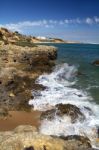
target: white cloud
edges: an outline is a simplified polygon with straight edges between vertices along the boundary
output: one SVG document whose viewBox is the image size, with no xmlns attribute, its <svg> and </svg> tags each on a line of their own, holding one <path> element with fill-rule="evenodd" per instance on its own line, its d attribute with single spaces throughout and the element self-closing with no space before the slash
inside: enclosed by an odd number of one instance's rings
<svg viewBox="0 0 99 150">
<path fill-rule="evenodd" d="M 49 20 L 49 23 L 52 24 L 57 24 L 57 20 Z"/>
<path fill-rule="evenodd" d="M 96 23 L 99 23 L 99 17 L 94 16 L 96 17 L 94 17 Z"/>
<path fill-rule="evenodd" d="M 86 18 L 85 22 L 88 24 L 93 24 L 94 23 L 93 18 L 88 18 L 90 17 Z"/>
<path fill-rule="evenodd" d="M 26 21 L 15 23 L 4 24 L 0 24 L 1 27 L 4 27 L 9 29 L 13 31 L 17 31 L 21 32 L 25 30 L 23 29 L 26 29 L 36 27 L 50 28 L 54 28 L 54 27 L 62 25 L 60 26 L 62 26 L 74 24 L 85 24 L 90 25 L 95 24 L 99 24 L 99 17 L 95 16 L 96 17 L 89 18 L 89 17 L 82 19 L 78 18 L 70 19 L 67 18 L 63 20 L 56 20 L 50 19 L 52 20 L 48 20 L 42 19 L 44 20 L 30 21 Z"/>
<path fill-rule="evenodd" d="M 78 18 L 77 17 L 76 22 L 79 24 L 83 22 Z"/>
<path fill-rule="evenodd" d="M 60 25 L 64 25 L 64 21 L 62 20 L 60 20 L 59 23 Z"/>
<path fill-rule="evenodd" d="M 67 19 L 66 19 L 63 21 L 67 24 L 69 24 L 69 20 Z"/>
</svg>

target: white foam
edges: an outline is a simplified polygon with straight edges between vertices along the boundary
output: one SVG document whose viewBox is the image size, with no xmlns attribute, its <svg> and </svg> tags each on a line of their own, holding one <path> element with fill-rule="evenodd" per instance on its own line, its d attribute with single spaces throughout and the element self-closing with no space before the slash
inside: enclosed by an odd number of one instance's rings
<svg viewBox="0 0 99 150">
<path fill-rule="evenodd" d="M 85 116 L 86 118 L 84 122 L 79 122 L 79 121 L 73 124 L 70 122 L 70 118 L 66 117 L 67 116 L 59 118 L 57 115 L 52 121 L 46 120 L 43 120 L 40 128 L 41 133 L 52 135 L 72 135 L 76 134 L 81 135 L 85 135 L 89 137 L 92 142 L 93 146 L 94 144 L 97 136 L 96 131 L 96 129 L 99 124 L 99 106 L 94 103 L 92 98 L 89 93 L 88 93 L 83 90 L 74 88 L 73 85 L 75 85 L 77 80 L 75 76 L 77 72 L 77 67 L 75 66 L 69 66 L 69 65 L 65 63 L 62 65 L 58 65 L 55 69 L 51 74 L 45 74 L 40 76 L 36 82 L 45 86 L 47 90 L 35 92 L 33 90 L 34 99 L 29 101 L 29 104 L 34 106 L 34 109 L 44 111 L 55 106 L 55 105 L 60 103 L 67 104 L 69 103 L 75 105 L 80 108 L 80 109 Z M 91 109 L 93 111 L 91 112 L 90 110 L 86 109 L 87 107 Z"/>
<path fill-rule="evenodd" d="M 89 105 L 89 102 L 86 100 L 92 100 L 92 98 L 84 91 L 73 88 L 72 85 L 74 85 L 76 82 L 75 73 L 76 75 L 77 69 L 75 66 L 69 66 L 69 65 L 65 63 L 65 64 L 57 66 L 53 72 L 54 73 L 49 74 L 41 75 L 36 82 L 45 86 L 46 88 L 47 86 L 46 90 L 42 91 L 37 91 L 34 95 L 34 91 L 33 90 L 34 99 L 29 101 L 29 104 L 34 106 L 34 109 L 40 110 L 44 111 L 46 107 L 47 110 L 47 107 L 45 106 L 55 106 L 57 104 L 62 103 L 67 104 L 65 103 L 70 103 L 75 104 L 75 102 L 77 106 L 81 105 L 83 106 L 86 102 L 86 105 Z"/>
</svg>

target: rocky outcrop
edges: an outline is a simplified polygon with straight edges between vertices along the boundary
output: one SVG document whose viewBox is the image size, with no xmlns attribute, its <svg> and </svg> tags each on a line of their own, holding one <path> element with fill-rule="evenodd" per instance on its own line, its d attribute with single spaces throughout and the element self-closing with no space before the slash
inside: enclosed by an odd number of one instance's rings
<svg viewBox="0 0 99 150">
<path fill-rule="evenodd" d="M 76 136 L 60 137 L 54 137 L 40 134 L 35 128 L 36 127 L 28 126 L 20 126 L 15 129 L 16 130 L 11 131 L 3 132 L 0 133 L 0 150 L 79 150 L 91 148 L 90 140 L 88 138 L 80 136 Z"/>
<path fill-rule="evenodd" d="M 28 42 L 30 41 L 30 37 L 28 36 L 23 35 L 19 33 L 16 31 L 17 32 L 12 32 L 7 29 L 2 27 L 1 29 L 0 27 L 0 41 L 3 41 L 5 45 L 6 44 L 10 44 L 8 43 L 13 44 L 15 44 L 19 41 L 23 42 L 21 41 Z"/>
<path fill-rule="evenodd" d="M 3 118 L 7 116 L 8 114 L 8 113 L 7 109 L 4 108 L 0 108 L 0 118 Z"/>
<path fill-rule="evenodd" d="M 32 90 L 43 90 L 44 88 L 40 85 L 35 84 L 35 81 L 37 77 L 43 73 L 48 72 L 46 73 L 50 72 L 55 64 L 54 60 L 56 59 L 57 55 L 57 50 L 55 47 L 49 46 L 45 46 L 41 45 L 32 47 L 25 47 L 8 44 L 9 45 L 4 45 L 0 46 L 0 108 L 3 108 L 9 110 L 26 110 L 31 108 L 28 104 L 28 100 L 34 97 L 32 96 L 31 91 Z"/>
<path fill-rule="evenodd" d="M 65 115 L 69 116 L 71 118 L 71 122 L 74 123 L 79 119 L 79 121 L 84 121 L 85 117 L 84 115 L 77 106 L 70 104 L 57 104 L 55 107 L 55 109 L 44 111 L 46 112 L 42 112 L 41 116 L 41 120 L 44 119 L 50 119 L 50 120 L 54 119 L 55 116 L 58 115 L 56 116 L 61 116 L 61 117 Z"/>
<path fill-rule="evenodd" d="M 93 65 L 98 66 L 99 66 L 99 60 L 96 60 L 92 62 Z"/>
</svg>

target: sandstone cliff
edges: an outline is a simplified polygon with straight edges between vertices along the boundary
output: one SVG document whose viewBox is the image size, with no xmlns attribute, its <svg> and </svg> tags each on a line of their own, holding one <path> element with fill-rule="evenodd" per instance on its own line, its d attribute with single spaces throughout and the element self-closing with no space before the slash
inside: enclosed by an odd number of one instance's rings
<svg viewBox="0 0 99 150">
<path fill-rule="evenodd" d="M 35 81 L 37 77 L 43 73 L 47 72 L 47 73 L 51 71 L 52 68 L 55 64 L 54 60 L 56 59 L 57 55 L 57 50 L 56 48 L 52 46 L 36 45 L 32 47 L 25 46 L 25 47 L 13 45 L 11 44 L 4 44 L 0 46 L 0 109 L 0 116 L 2 116 L 6 114 L 6 110 L 23 110 L 30 109 L 30 107 L 28 104 L 28 100 L 34 97 L 32 97 L 31 90 L 35 90 L 39 89 L 41 90 L 44 88 L 40 85 L 35 84 Z M 5 110 L 5 114 L 4 112 Z"/>
</svg>

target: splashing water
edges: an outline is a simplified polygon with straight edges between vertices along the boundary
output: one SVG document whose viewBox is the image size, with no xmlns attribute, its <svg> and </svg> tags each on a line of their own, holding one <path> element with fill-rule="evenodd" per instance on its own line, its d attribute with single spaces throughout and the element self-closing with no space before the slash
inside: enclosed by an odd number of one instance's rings
<svg viewBox="0 0 99 150">
<path fill-rule="evenodd" d="M 62 117 L 56 116 L 55 116 L 53 120 L 50 120 L 44 119 L 41 124 L 40 131 L 41 133 L 51 135 L 59 135 L 57 136 L 64 135 L 64 136 L 71 135 L 83 135 L 88 137 L 91 141 L 93 146 L 99 148 L 99 144 L 96 141 L 98 135 L 97 134 L 97 130 L 99 123 L 99 106 L 94 103 L 92 98 L 89 93 L 88 93 L 83 90 L 72 87 L 76 84 L 77 78 L 76 80 L 76 75 L 78 70 L 76 66 L 71 66 L 65 63 L 64 64 L 56 66 L 56 67 L 52 73 L 50 74 L 46 74 L 42 75 L 38 78 L 36 82 L 46 87 L 47 88 L 43 91 L 39 91 L 33 92 L 34 98 L 34 99 L 29 101 L 29 104 L 34 106 L 34 109 L 44 111 L 52 108 L 57 104 L 61 104 L 59 103 L 66 104 L 72 104 L 77 106 L 81 111 L 84 115 L 86 119 L 82 122 L 78 121 L 72 124 L 69 117 L 67 116 Z M 87 109 L 85 109 L 85 107 L 90 109 L 92 113 Z"/>
</svg>

